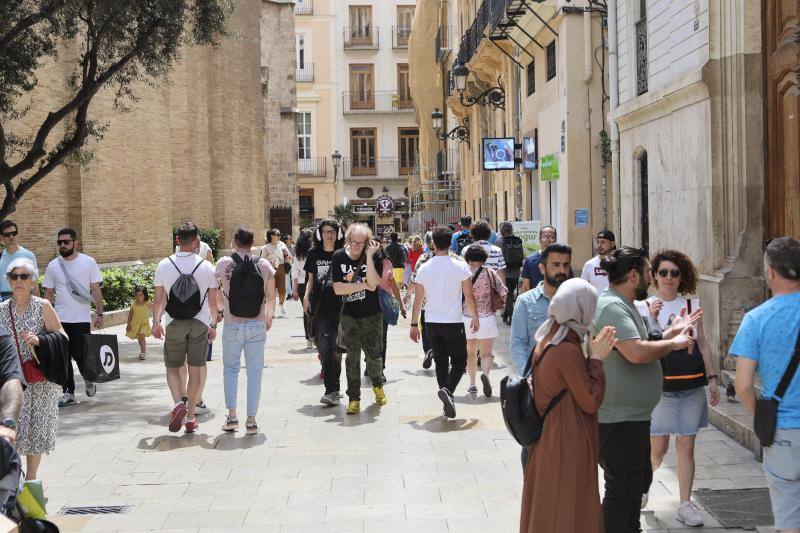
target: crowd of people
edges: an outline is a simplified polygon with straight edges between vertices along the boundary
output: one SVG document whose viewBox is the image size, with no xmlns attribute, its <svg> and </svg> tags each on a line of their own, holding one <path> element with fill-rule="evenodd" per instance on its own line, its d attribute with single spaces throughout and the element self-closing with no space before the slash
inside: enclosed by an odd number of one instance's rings
<svg viewBox="0 0 800 533">
<path fill-rule="evenodd" d="M 367 225 L 326 219 L 301 231 L 295 240 L 272 228 L 263 247 L 255 247 L 256 235 L 247 224 L 236 227 L 228 254 L 215 259 L 193 223 L 185 222 L 177 230 L 175 253 L 157 263 L 152 298 L 147 287 L 134 288 L 125 334 L 138 342 L 142 361 L 148 358 L 147 337 L 163 339 L 166 380 L 173 404 L 167 425 L 170 432 L 197 432 L 199 415 L 208 412 L 203 396 L 212 345 L 221 322 L 224 400 L 227 411 L 222 432 L 240 430 L 237 398 L 242 356 L 246 365 L 246 434 L 256 434 L 267 333 L 288 297 L 302 302 L 305 345 L 318 354 L 323 388 L 319 403 L 330 408 L 340 404 L 342 363 L 344 357 L 348 416 L 361 413 L 363 375 L 369 380 L 376 405 L 389 403 L 386 377 L 388 328 L 410 313 L 409 338 L 422 344 L 422 368 L 435 367 L 436 391 L 445 418 L 455 419 L 458 385 L 467 376 L 466 395 L 492 397 L 495 342 L 500 335 L 497 313 L 508 327 L 511 373 L 527 378 L 538 411 L 547 415 L 540 439 L 520 450 L 524 479 L 520 532 L 640 532 L 640 510 L 646 506 L 653 477 L 675 436 L 680 501 L 676 517 L 687 526 L 702 526 L 703 518 L 691 500 L 697 433 L 708 424 L 708 406 L 719 402 L 719 357 L 704 336 L 702 303 L 697 299 L 699 275 L 689 256 L 669 248 L 655 253 L 616 244 L 616 236 L 607 229 L 596 234 L 596 254 L 574 275 L 571 246 L 559 242 L 556 227 L 541 227 L 538 250 L 528 256 L 511 223 L 501 223 L 496 234 L 487 220 L 462 217 L 458 229 L 441 226 L 403 240 L 397 233 L 375 236 Z M 66 227 L 57 234 L 58 256 L 47 264 L 40 298 L 36 257 L 18 243 L 19 229 L 13 221 L 0 224 L 4 249 L 0 258 L 0 415 L 0 434 L 26 457 L 26 478 L 35 480 L 42 456 L 55 447 L 59 410 L 76 403 L 72 365 L 62 388 L 42 377 L 37 358 L 59 350 L 82 370 L 84 334 L 104 325 L 101 273 L 94 258 L 78 252 L 77 232 Z M 730 351 L 739 361 L 735 387 L 747 409 L 756 411 L 753 374 L 760 371 L 764 393 L 779 391 L 775 445 L 765 446 L 764 463 L 778 531 L 797 532 L 800 527 L 800 384 L 783 374 L 790 360 L 800 354 L 800 240 L 788 237 L 771 241 L 765 251 L 765 277 L 774 297 L 747 314 Z M 605 493 L 601 502 L 597 480 L 598 466 L 604 471 Z M 95 396 L 98 386 L 84 378 L 86 397 Z"/>
</svg>

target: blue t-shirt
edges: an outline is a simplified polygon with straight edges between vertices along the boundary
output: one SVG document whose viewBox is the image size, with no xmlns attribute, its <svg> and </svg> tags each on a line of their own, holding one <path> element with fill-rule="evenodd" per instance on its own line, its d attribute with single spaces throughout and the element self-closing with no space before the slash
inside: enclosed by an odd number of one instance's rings
<svg viewBox="0 0 800 533">
<path fill-rule="evenodd" d="M 544 277 L 539 268 L 541 252 L 537 251 L 525 259 L 523 264 L 521 276 L 524 279 L 529 279 L 532 287 L 536 287 L 540 282 L 544 280 Z"/>
<path fill-rule="evenodd" d="M 771 398 L 786 369 L 793 354 L 800 328 L 800 292 L 773 297 L 746 314 L 730 349 L 730 355 L 737 357 L 744 357 L 757 362 L 757 370 L 762 380 L 762 394 L 764 398 Z M 778 417 L 777 428 L 782 429 L 800 429 L 800 370 L 794 376 L 778 408 Z"/>
<path fill-rule="evenodd" d="M 12 290 L 10 286 L 6 275 L 6 271 L 8 267 L 15 259 L 26 258 L 31 260 L 36 268 L 37 264 L 35 255 L 31 252 L 20 245 L 14 254 L 9 254 L 7 250 L 3 250 L 2 255 L 0 258 L 0 292 L 11 292 Z"/>
<path fill-rule="evenodd" d="M 471 230 L 467 229 L 465 230 L 463 229 L 454 233 L 451 239 L 451 244 L 450 248 L 453 252 L 459 253 L 458 244 L 457 242 L 459 237 L 464 234 L 469 234 Z"/>
</svg>

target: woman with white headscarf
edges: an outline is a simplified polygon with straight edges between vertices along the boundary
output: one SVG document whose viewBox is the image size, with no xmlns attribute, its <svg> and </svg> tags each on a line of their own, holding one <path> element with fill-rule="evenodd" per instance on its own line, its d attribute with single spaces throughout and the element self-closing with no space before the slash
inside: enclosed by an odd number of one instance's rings
<svg viewBox="0 0 800 533">
<path fill-rule="evenodd" d="M 602 511 L 598 491 L 597 462 L 598 425 L 597 412 L 603 400 L 605 388 L 604 361 L 616 340 L 614 327 L 607 327 L 590 343 L 588 359 L 584 354 L 582 346 L 595 312 L 598 292 L 587 282 L 579 278 L 568 280 L 561 285 L 549 305 L 549 318 L 536 333 L 537 345 L 532 355 L 533 371 L 529 382 L 534 392 L 535 407 L 540 414 L 544 413 L 551 401 L 564 391 L 563 395 L 547 415 L 540 439 L 531 447 L 523 488 L 520 533 L 601 533 L 603 529 Z"/>
</svg>

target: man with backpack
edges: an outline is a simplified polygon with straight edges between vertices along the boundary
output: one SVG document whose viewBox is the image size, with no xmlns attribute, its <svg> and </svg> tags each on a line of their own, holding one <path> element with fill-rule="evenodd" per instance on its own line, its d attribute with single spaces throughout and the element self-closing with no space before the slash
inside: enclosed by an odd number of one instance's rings
<svg viewBox="0 0 800 533">
<path fill-rule="evenodd" d="M 466 215 L 461 217 L 460 221 L 461 229 L 452 235 L 450 249 L 461 257 L 463 251 L 466 247 L 474 242 L 471 234 L 472 220 L 471 216 Z"/>
<path fill-rule="evenodd" d="M 395 282 L 399 285 L 403 284 L 404 270 L 407 259 L 407 253 L 405 247 L 398 241 L 399 235 L 395 232 L 390 233 L 390 243 L 384 247 L 384 252 L 392 264 L 393 274 Z"/>
<path fill-rule="evenodd" d="M 502 316 L 504 323 L 510 324 L 512 319 L 514 306 L 515 296 L 520 276 L 521 268 L 525 259 L 525 252 L 522 239 L 513 234 L 513 225 L 509 222 L 503 222 L 500 226 L 500 237 L 493 243 L 501 249 L 506 266 L 504 271 L 505 275 L 505 281 L 508 292 L 506 299 L 506 306 Z"/>
<path fill-rule="evenodd" d="M 157 266 L 154 279 L 155 297 L 153 308 L 153 337 L 164 340 L 164 355 L 168 385 L 175 405 L 170 417 L 169 430 L 176 433 L 185 422 L 185 432 L 194 433 L 198 427 L 195 417 L 195 409 L 203 391 L 203 376 L 206 371 L 207 344 L 215 339 L 217 323 L 217 285 L 213 265 L 194 254 L 198 239 L 198 230 L 195 224 L 186 221 L 178 230 L 177 239 L 180 248 L 178 252 L 162 260 Z M 180 368 L 188 362 L 188 372 L 187 403 L 183 401 Z M 161 322 L 165 310 L 170 319 L 164 327 Z"/>
<path fill-rule="evenodd" d="M 223 356 L 223 368 L 225 405 L 228 411 L 222 430 L 232 432 L 239 429 L 237 410 L 238 377 L 241 365 L 241 357 L 244 352 L 247 378 L 247 419 L 245 423 L 246 434 L 251 435 L 258 433 L 257 423 L 255 419 L 259 406 L 264 363 L 266 334 L 271 327 L 275 309 L 275 271 L 270 262 L 260 257 L 253 259 L 251 254 L 254 238 L 254 231 L 248 225 L 240 225 L 236 229 L 231 247 L 235 250 L 230 256 L 221 258 L 217 264 L 215 274 L 221 285 L 224 303 Z"/>
</svg>

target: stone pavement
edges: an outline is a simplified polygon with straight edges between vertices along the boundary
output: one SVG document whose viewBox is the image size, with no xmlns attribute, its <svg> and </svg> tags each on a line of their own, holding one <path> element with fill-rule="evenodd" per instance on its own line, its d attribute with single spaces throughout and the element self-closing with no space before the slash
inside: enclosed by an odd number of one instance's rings
<svg viewBox="0 0 800 533">
<path fill-rule="evenodd" d="M 120 338 L 122 381 L 98 386 L 97 396 L 87 400 L 79 383 L 79 405 L 62 409 L 56 450 L 44 459 L 41 474 L 49 501 L 48 509 L 63 531 L 250 531 L 266 533 L 433 532 L 517 532 L 522 478 L 518 447 L 503 426 L 498 398 L 468 398 L 464 381 L 457 392 L 458 419 L 444 421 L 432 371 L 421 370 L 421 348 L 408 339 L 408 321 L 390 330 L 386 391 L 390 403 L 382 408 L 372 404 L 373 394 L 364 381 L 361 416 L 345 416 L 345 406 L 324 409 L 318 402 L 322 389 L 315 352 L 305 349 L 299 303 L 287 303 L 290 318 L 276 319 L 270 332 L 259 422 L 261 435 L 226 434 L 219 430 L 225 415 L 222 387 L 221 342 L 216 341 L 204 399 L 213 412 L 201 418 L 197 435 L 170 434 L 166 426 L 170 406 L 159 342 L 150 338 L 148 361 L 139 362 L 137 344 L 124 337 L 123 326 L 111 329 Z M 762 470 L 751 454 L 714 428 L 700 434 L 696 488 L 765 487 Z M 675 518 L 677 486 L 674 455 L 670 455 L 658 473 L 642 523 L 651 531 L 684 531 Z M 56 516 L 64 506 L 127 505 L 128 512 L 116 515 Z M 496 392 L 505 369 L 508 328 L 500 324 L 502 335 L 497 351 L 498 369 L 491 373 Z M 244 402 L 244 369 L 238 398 Z M 708 527 L 719 525 L 704 512 Z"/>
</svg>

